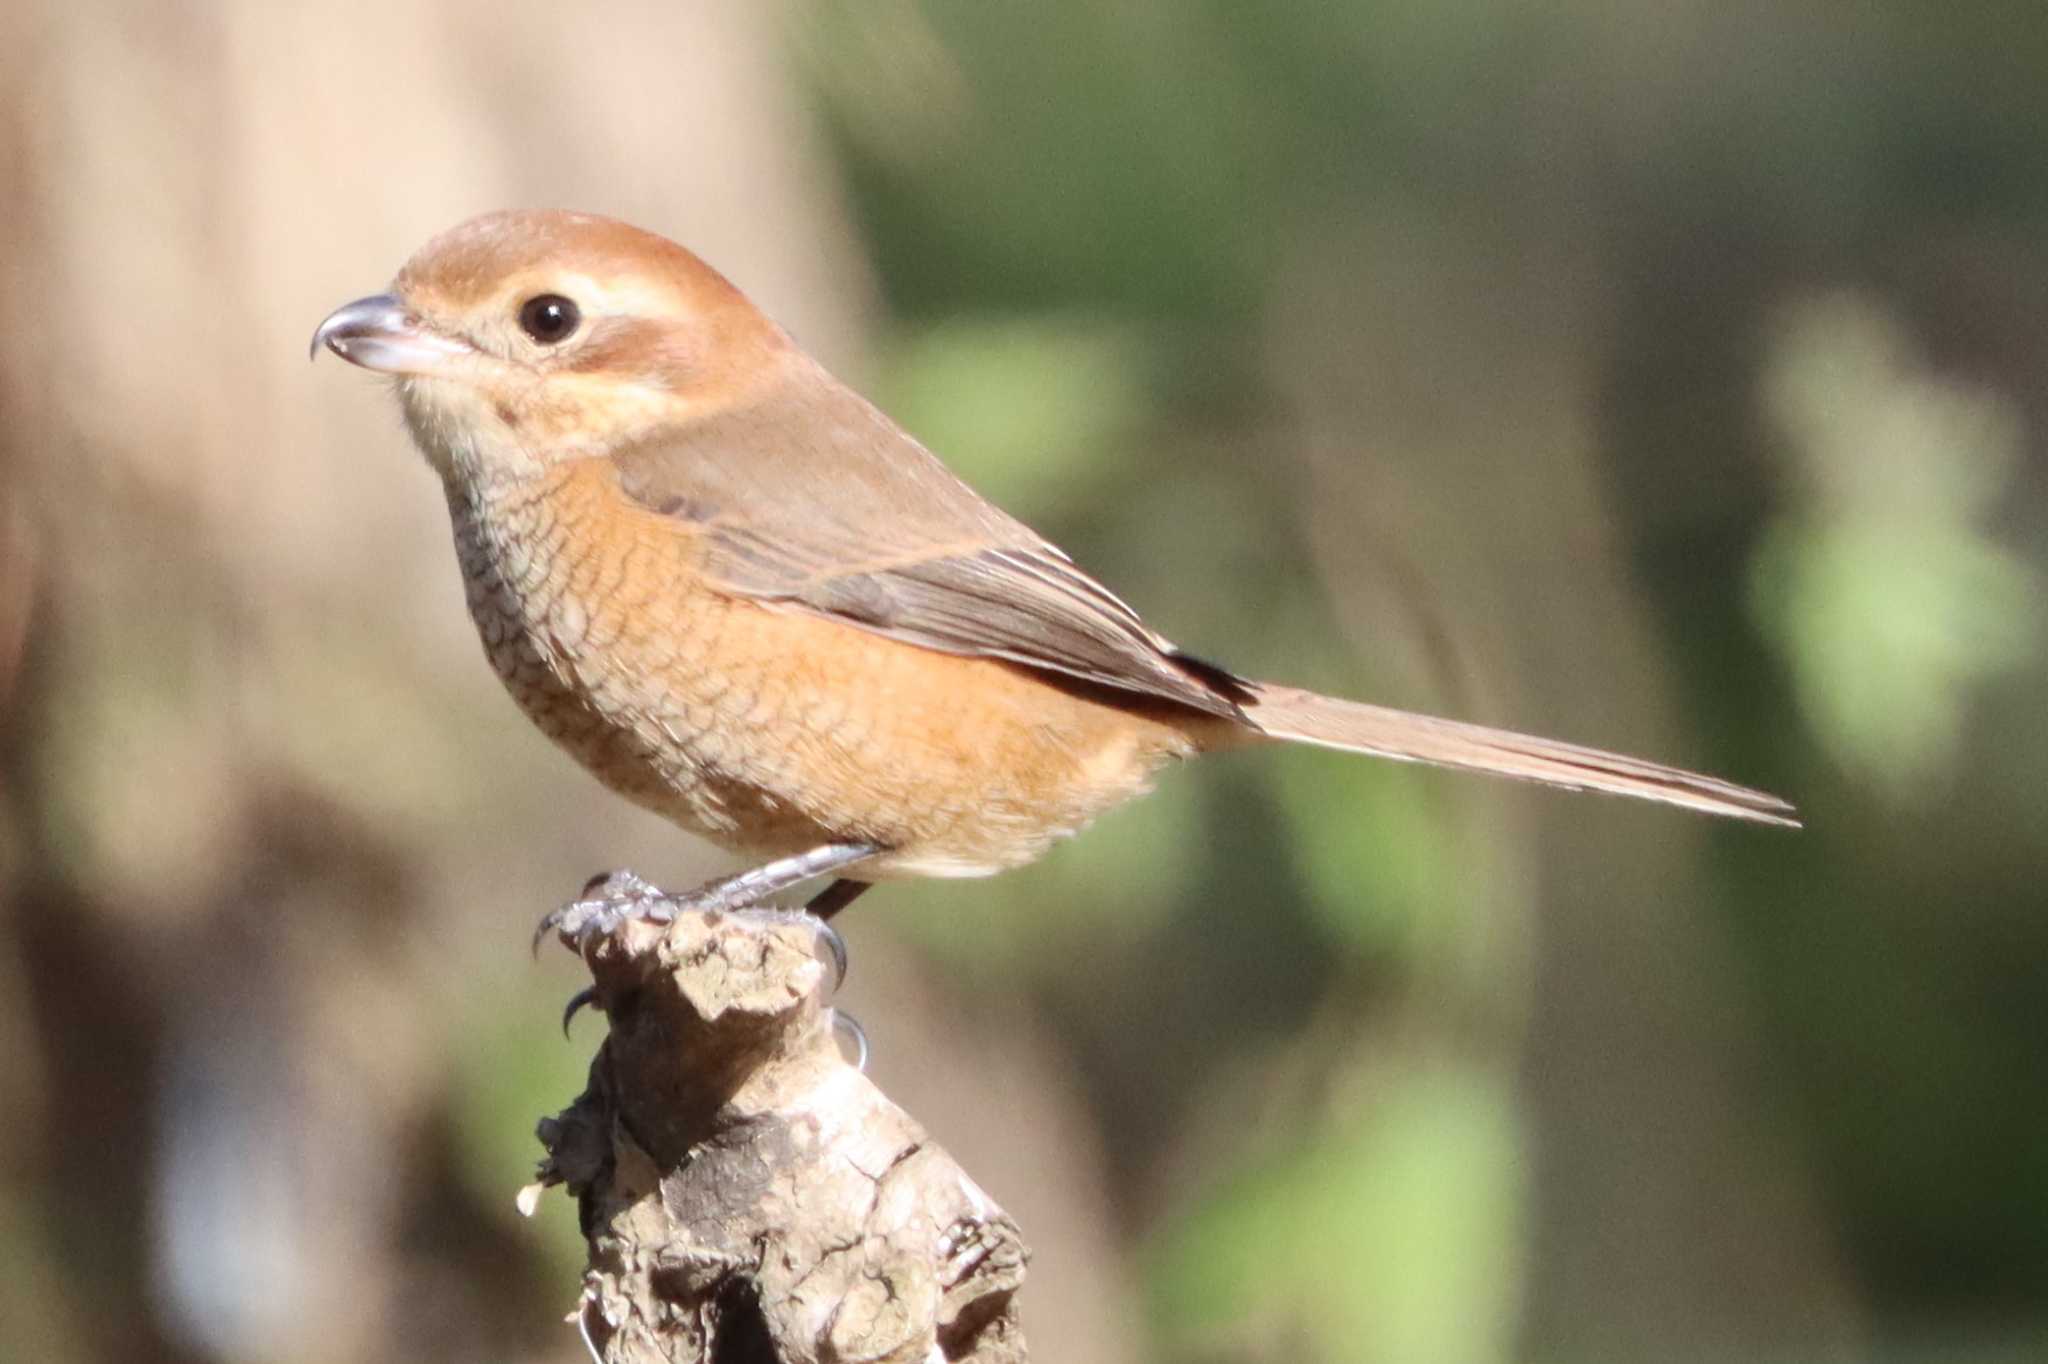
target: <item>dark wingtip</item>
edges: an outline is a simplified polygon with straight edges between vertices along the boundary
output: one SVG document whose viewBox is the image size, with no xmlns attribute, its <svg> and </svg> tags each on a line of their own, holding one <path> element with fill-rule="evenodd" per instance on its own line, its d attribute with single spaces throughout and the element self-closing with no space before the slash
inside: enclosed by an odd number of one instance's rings
<svg viewBox="0 0 2048 1364">
<path fill-rule="evenodd" d="M 1256 699 L 1258 692 L 1254 682 L 1223 667 L 1185 652 L 1174 647 L 1166 654 L 1182 671 L 1236 706 L 1242 707 Z"/>
</svg>

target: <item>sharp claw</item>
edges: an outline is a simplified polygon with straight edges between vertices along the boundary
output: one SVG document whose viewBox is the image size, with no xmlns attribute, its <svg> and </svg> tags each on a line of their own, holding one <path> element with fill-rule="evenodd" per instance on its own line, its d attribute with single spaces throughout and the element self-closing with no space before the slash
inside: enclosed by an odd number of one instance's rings
<svg viewBox="0 0 2048 1364">
<path fill-rule="evenodd" d="M 828 922 L 821 920 L 814 920 L 816 932 L 825 944 L 830 955 L 833 972 L 832 992 L 836 993 L 843 984 L 848 973 L 849 965 L 848 949 L 842 935 Z"/>
<path fill-rule="evenodd" d="M 565 1038 L 569 1037 L 571 1023 L 578 1012 L 585 1007 L 594 1003 L 596 992 L 594 987 L 585 987 L 574 994 L 566 1003 L 561 1019 L 562 1032 Z"/>
<path fill-rule="evenodd" d="M 855 1018 L 841 1010 L 833 1009 L 831 1013 L 833 1030 L 836 1036 L 843 1037 L 851 1043 L 854 1049 L 853 1065 L 858 1071 L 865 1073 L 870 1054 L 869 1042 L 865 1030 Z"/>
<path fill-rule="evenodd" d="M 560 931 L 565 923 L 577 921 L 586 927 L 605 902 L 600 899 L 579 899 L 559 907 L 543 916 L 536 927 L 531 944 L 532 954 L 537 957 L 543 941 L 552 933 Z"/>
<path fill-rule="evenodd" d="M 578 1304 L 576 1319 L 580 1336 L 593 1364 L 604 1364 L 604 1358 L 593 1341 L 588 1322 L 588 1312 L 593 1303 L 586 1299 Z"/>
</svg>

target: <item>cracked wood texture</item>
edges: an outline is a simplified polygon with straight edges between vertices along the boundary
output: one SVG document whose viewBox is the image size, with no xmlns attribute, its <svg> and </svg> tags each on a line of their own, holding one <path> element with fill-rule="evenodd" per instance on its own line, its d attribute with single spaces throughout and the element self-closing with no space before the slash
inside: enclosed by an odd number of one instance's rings
<svg viewBox="0 0 2048 1364">
<path fill-rule="evenodd" d="M 1014 1302 L 1029 1253 L 1015 1224 L 919 1126 L 841 1056 L 822 997 L 825 968 L 812 953 L 813 928 L 797 915 L 685 913 L 670 925 L 630 922 L 584 951 L 610 1031 L 592 1064 L 587 1090 L 570 1108 L 540 1124 L 542 1184 L 563 1183 L 577 1199 L 590 1256 L 576 1317 L 603 1364 L 797 1364 L 802 1361 L 1022 1361 L 1027 1356 Z"/>
</svg>

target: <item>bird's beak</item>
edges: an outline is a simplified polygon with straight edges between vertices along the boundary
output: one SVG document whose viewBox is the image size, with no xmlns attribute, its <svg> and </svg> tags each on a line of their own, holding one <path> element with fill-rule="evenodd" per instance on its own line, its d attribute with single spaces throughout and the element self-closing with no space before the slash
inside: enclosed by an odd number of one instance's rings
<svg viewBox="0 0 2048 1364">
<path fill-rule="evenodd" d="M 308 356 L 315 359 L 323 345 L 345 360 L 370 370 L 403 375 L 430 375 L 445 372 L 455 360 L 475 353 L 466 343 L 434 331 L 406 309 L 397 296 L 386 294 L 358 299 L 335 310 L 315 329 Z"/>
</svg>

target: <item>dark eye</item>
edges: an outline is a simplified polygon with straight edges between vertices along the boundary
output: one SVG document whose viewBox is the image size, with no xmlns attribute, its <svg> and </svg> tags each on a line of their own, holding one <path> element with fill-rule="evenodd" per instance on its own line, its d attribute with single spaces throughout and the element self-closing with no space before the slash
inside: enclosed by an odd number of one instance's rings
<svg viewBox="0 0 2048 1364">
<path fill-rule="evenodd" d="M 553 345 L 563 340 L 575 330 L 580 319 L 579 308 L 569 299 L 557 294 L 544 294 L 529 299 L 521 307 L 518 317 L 519 325 L 534 341 L 543 345 Z"/>
</svg>

